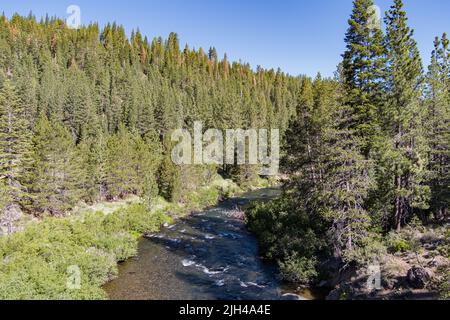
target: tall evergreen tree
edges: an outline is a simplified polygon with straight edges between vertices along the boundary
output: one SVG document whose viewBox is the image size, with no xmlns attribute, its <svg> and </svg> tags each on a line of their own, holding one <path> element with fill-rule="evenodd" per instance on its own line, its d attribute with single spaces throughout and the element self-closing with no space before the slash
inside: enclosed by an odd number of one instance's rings
<svg viewBox="0 0 450 320">
<path fill-rule="evenodd" d="M 294 178 L 289 187 L 294 189 L 296 205 L 302 212 L 306 212 L 317 221 L 324 221 L 328 228 L 328 242 L 334 253 L 335 257 L 344 260 L 351 261 L 358 250 L 364 246 L 364 240 L 368 233 L 368 228 L 370 224 L 370 217 L 367 211 L 365 202 L 373 185 L 373 180 L 370 174 L 372 163 L 361 154 L 361 140 L 352 127 L 352 119 L 355 109 L 342 103 L 340 97 L 341 92 L 337 88 L 336 83 L 324 81 L 319 77 L 315 80 L 313 88 L 308 80 L 304 81 L 300 102 L 302 106 L 298 113 L 297 120 L 291 124 L 291 128 L 287 133 L 289 146 L 286 153 L 286 163 Z"/>
<path fill-rule="evenodd" d="M 31 208 L 40 214 L 63 215 L 75 205 L 84 196 L 84 192 L 81 188 L 83 184 L 84 168 L 81 167 L 81 160 L 77 152 L 73 138 L 69 131 L 57 121 L 49 121 L 45 115 L 41 115 L 36 126 L 33 141 L 33 164 L 29 180 L 29 188 L 31 195 Z"/>
<path fill-rule="evenodd" d="M 107 142 L 106 135 L 101 131 L 94 137 L 83 137 L 78 147 L 78 151 L 84 168 L 85 177 L 81 180 L 84 182 L 83 187 L 86 192 L 86 200 L 90 203 L 105 200 L 107 195 L 106 169 L 107 165 Z"/>
<path fill-rule="evenodd" d="M 378 115 L 382 98 L 382 80 L 384 76 L 385 66 L 385 58 L 383 42 L 383 34 L 380 23 L 378 26 L 373 0 L 354 0 L 353 7 L 353 11 L 349 20 L 349 27 L 346 34 L 345 41 L 347 45 L 347 49 L 343 56 L 343 79 L 346 93 L 345 98 L 345 102 L 355 110 L 351 120 L 352 126 L 361 139 L 363 139 L 362 151 L 368 159 L 372 147 L 375 136 L 379 134 L 379 117 Z"/>
<path fill-rule="evenodd" d="M 323 169 L 319 201 L 323 201 L 322 211 L 325 219 L 330 222 L 329 238 L 336 257 L 351 261 L 358 250 L 364 247 L 364 241 L 368 235 L 368 229 L 371 223 L 370 217 L 366 207 L 366 201 L 374 182 L 371 176 L 372 162 L 368 160 L 360 153 L 362 141 L 350 126 L 353 109 L 347 106 L 340 106 L 333 113 L 336 123 L 325 131 L 323 142 L 324 146 L 324 154 L 322 155 Z"/>
<path fill-rule="evenodd" d="M 394 4 L 386 15 L 385 22 L 387 26 L 387 32 L 385 43 L 387 52 L 388 62 L 386 85 L 388 96 L 383 109 L 383 128 L 385 136 L 380 164 L 384 168 L 380 170 L 381 176 L 382 189 L 386 197 L 381 197 L 392 207 L 386 207 L 386 212 L 392 212 L 388 219 L 397 230 L 401 229 L 412 215 L 415 209 L 427 209 L 430 191 L 425 182 L 427 163 L 427 146 L 423 130 L 424 110 L 421 103 L 423 92 L 423 69 L 419 52 L 413 36 L 413 31 L 408 27 L 406 13 L 403 8 L 403 0 L 395 0 Z"/>
<path fill-rule="evenodd" d="M 0 90 L 0 179 L 4 185 L 4 190 L 9 200 L 7 207 L 20 202 L 24 196 L 24 175 L 30 164 L 30 148 L 31 138 L 29 124 L 27 120 L 26 111 L 13 84 L 9 79 L 3 83 L 3 87 Z"/>
<path fill-rule="evenodd" d="M 137 174 L 133 167 L 135 153 L 134 151 L 133 136 L 124 125 L 120 125 L 118 133 L 110 137 L 107 143 L 107 175 L 106 173 L 107 186 L 109 194 L 112 198 L 124 197 L 125 195 L 134 193 L 136 189 Z"/>
<path fill-rule="evenodd" d="M 436 38 L 434 44 L 434 48 L 427 78 L 428 86 L 427 134 L 430 144 L 430 161 L 429 168 L 431 172 L 431 179 L 430 183 L 432 192 L 431 205 L 435 217 L 438 221 L 442 221 L 448 214 L 450 199 L 450 146 L 449 142 L 450 130 L 450 56 L 449 41 L 446 34 L 443 34 L 442 39 Z"/>
</svg>

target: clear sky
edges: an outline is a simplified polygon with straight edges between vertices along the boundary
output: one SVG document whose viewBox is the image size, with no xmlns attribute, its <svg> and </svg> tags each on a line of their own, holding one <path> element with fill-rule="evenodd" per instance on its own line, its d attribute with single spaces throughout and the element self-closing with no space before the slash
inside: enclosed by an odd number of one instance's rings
<svg viewBox="0 0 450 320">
<path fill-rule="evenodd" d="M 343 40 L 352 6 L 352 0 L 68 0 L 1 0 L 0 7 L 9 17 L 16 12 L 25 15 L 31 11 L 38 17 L 49 15 L 64 18 L 68 16 L 66 10 L 68 6 L 74 4 L 80 6 L 82 23 L 87 24 L 92 21 L 98 21 L 101 26 L 108 22 L 115 21 L 125 26 L 128 33 L 137 27 L 151 39 L 155 36 L 167 37 L 169 33 L 173 31 L 179 34 L 182 45 L 186 43 L 195 48 L 215 46 L 221 56 L 226 52 L 231 60 L 240 60 L 250 63 L 253 67 L 260 65 L 265 68 L 279 68 L 293 75 L 304 74 L 313 76 L 319 71 L 326 76 L 332 76 L 345 48 Z M 409 24 L 416 30 L 416 36 L 425 64 L 429 63 L 434 37 L 445 32 L 450 33 L 450 0 L 405 0 L 405 6 L 410 19 Z M 374 0 L 384 13 L 391 4 L 392 0 Z"/>
</svg>

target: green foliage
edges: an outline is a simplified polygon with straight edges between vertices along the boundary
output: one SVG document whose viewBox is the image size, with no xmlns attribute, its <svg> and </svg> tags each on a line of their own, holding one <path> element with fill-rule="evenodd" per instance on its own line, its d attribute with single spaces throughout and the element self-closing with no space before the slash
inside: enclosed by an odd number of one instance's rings
<svg viewBox="0 0 450 320">
<path fill-rule="evenodd" d="M 438 281 L 438 286 L 440 294 L 440 296 L 442 300 L 446 300 L 450 299 L 450 268 L 446 267 L 448 268 L 443 268 L 439 270 Z"/>
<path fill-rule="evenodd" d="M 337 81 L 329 81 L 318 76 L 315 80 L 300 77 L 300 84 L 297 88 L 296 113 L 286 131 L 282 164 L 291 179 L 284 185 L 285 193 L 282 200 L 256 207 L 248 213 L 249 228 L 259 236 L 265 257 L 281 260 L 282 272 L 290 274 L 289 270 L 297 270 L 301 275 L 308 258 L 336 258 L 343 264 L 364 265 L 386 254 L 387 250 L 397 252 L 418 250 L 421 241 L 416 237 L 421 227 L 413 224 L 415 217 L 427 217 L 432 209 L 436 220 L 443 222 L 448 215 L 448 158 L 449 136 L 448 132 L 449 52 L 446 35 L 436 41 L 428 78 L 428 94 L 425 95 L 424 79 L 420 55 L 401 0 L 396 0 L 384 19 L 387 27 L 385 36 L 381 28 L 374 28 L 370 17 L 373 0 L 355 0 L 345 39 L 347 46 L 337 74 Z M 321 246 L 305 248 L 311 241 Z M 397 233 L 386 234 L 393 229 L 397 229 Z M 297 245 L 297 239 L 303 239 L 303 243 Z"/>
<path fill-rule="evenodd" d="M 450 131 L 449 127 L 450 121 L 450 111 L 448 107 L 450 103 L 450 54 L 449 41 L 445 32 L 441 39 L 436 37 L 427 79 L 428 88 L 427 93 L 428 97 L 427 124 L 427 136 L 430 146 L 430 161 L 429 165 L 430 175 L 431 199 L 430 203 L 435 219 L 439 221 L 443 221 L 448 213 L 450 198 Z"/>
<path fill-rule="evenodd" d="M 117 212 L 116 214 L 107 216 L 104 221 L 104 225 L 106 229 L 112 231 L 129 230 L 139 234 L 146 232 L 153 232 L 157 231 L 159 226 L 169 221 L 167 217 L 160 210 L 150 214 L 149 213 L 145 206 L 138 204 L 129 206 L 127 209 Z"/>
<path fill-rule="evenodd" d="M 327 222 L 296 208 L 296 200 L 285 195 L 281 199 L 257 205 L 246 212 L 246 221 L 250 231 L 256 234 L 259 240 L 261 252 L 265 258 L 278 261 L 281 276 L 284 280 L 299 284 L 305 285 L 310 284 L 316 281 L 319 275 L 318 264 L 318 257 L 323 257 L 329 254 L 329 246 L 327 242 L 325 229 L 326 231 Z"/>
<path fill-rule="evenodd" d="M 242 192 L 242 190 L 234 181 L 230 180 L 226 180 L 219 176 L 212 182 L 212 186 L 216 188 L 223 197 L 228 198 L 229 198 L 237 194 Z"/>
<path fill-rule="evenodd" d="M 155 229 L 167 219 L 161 211 L 150 213 L 160 195 L 174 204 L 169 208 L 177 214 L 214 204 L 220 195 L 230 196 L 259 182 L 256 166 L 209 167 L 177 166 L 171 160 L 171 131 L 183 127 L 190 128 L 195 121 L 203 121 L 207 128 L 278 128 L 284 137 L 283 168 L 290 176 L 282 199 L 252 208 L 247 215 L 249 227 L 259 237 L 264 257 L 279 260 L 284 277 L 297 282 L 308 282 L 316 277 L 316 263 L 320 258 L 333 256 L 345 263 L 363 264 L 386 250 L 382 237 L 394 228 L 400 232 L 387 235 L 387 248 L 394 253 L 416 249 L 417 243 L 413 228 L 405 228 L 417 216 L 425 217 L 433 213 L 435 221 L 442 222 L 448 218 L 450 163 L 449 103 L 450 99 L 449 42 L 446 35 L 436 40 L 426 84 L 419 52 L 401 0 L 396 0 L 385 16 L 386 34 L 369 24 L 371 0 L 355 0 L 345 39 L 346 50 L 335 79 L 292 77 L 278 70 L 251 69 L 248 64 L 230 63 L 226 56 L 220 60 L 216 49 L 180 49 L 178 36 L 172 32 L 167 39 L 157 38 L 150 41 L 137 31 L 128 39 L 122 26 L 110 23 L 100 31 L 96 23 L 72 31 L 60 20 L 51 18 L 40 24 L 32 17 L 0 17 L 0 223 L 10 225 L 12 208 L 22 207 L 39 216 L 64 216 L 78 204 L 137 196 L 145 202 L 109 215 L 90 214 L 80 219 L 46 220 L 0 243 L 6 271 L 0 272 L 0 298 L 103 298 L 99 285 L 115 274 L 115 262 L 136 254 L 136 237 L 143 232 Z M 84 287 L 78 291 L 68 291 L 63 280 L 67 267 L 74 263 L 82 267 Z M 218 171 L 235 181 L 212 181 Z"/>
<path fill-rule="evenodd" d="M 52 122 L 43 114 L 37 123 L 33 140 L 33 161 L 31 170 L 29 172 L 29 186 L 31 201 L 30 207 L 34 211 L 40 213 L 48 213 L 52 215 L 62 215 L 76 204 L 81 199 L 83 194 L 82 183 L 82 168 L 80 160 L 76 153 L 75 144 L 68 130 L 58 122 Z"/>
<path fill-rule="evenodd" d="M 188 193 L 186 197 L 186 202 L 189 208 L 188 210 L 193 211 L 203 208 L 215 205 L 219 199 L 220 193 L 218 189 L 214 187 L 204 187 L 200 189 L 200 190 Z"/>
<path fill-rule="evenodd" d="M 4 195 L 3 200 L 7 202 L 3 206 L 10 206 L 24 199 L 24 179 L 25 173 L 30 164 L 30 147 L 31 137 L 29 129 L 29 123 L 26 114 L 25 106 L 20 98 L 19 93 L 9 78 L 3 84 L 0 90 L 0 180 L 3 185 L 2 190 Z"/>
<path fill-rule="evenodd" d="M 397 239 L 393 238 L 395 239 L 388 239 L 389 250 L 393 253 L 406 252 L 411 250 L 411 246 L 410 245 L 406 240 L 402 239 Z"/>
<path fill-rule="evenodd" d="M 380 234 L 370 233 L 360 242 L 359 246 L 355 247 L 353 250 L 345 252 L 343 257 L 344 261 L 358 267 L 364 267 L 376 261 L 382 257 L 386 255 L 387 251 L 386 246 Z"/>
<path fill-rule="evenodd" d="M 324 237 L 325 233 L 324 230 L 325 222 L 300 210 L 296 206 L 295 201 L 284 196 L 284 198 L 267 203 L 257 205 L 246 213 L 246 220 L 250 231 L 256 234 L 259 240 L 262 253 L 267 259 L 277 259 L 282 260 L 293 252 L 299 253 L 302 256 L 311 257 L 320 253 L 327 249 Z"/>
<path fill-rule="evenodd" d="M 345 41 L 347 45 L 347 49 L 343 56 L 343 80 L 346 92 L 344 99 L 345 103 L 350 105 L 354 111 L 354 115 L 351 121 L 350 126 L 355 130 L 358 137 L 362 140 L 361 151 L 367 157 L 370 153 L 375 136 L 379 134 L 379 120 L 377 116 L 383 96 L 382 86 L 386 61 L 384 57 L 385 51 L 383 44 L 383 33 L 381 27 L 381 23 L 377 26 L 377 21 L 373 21 L 376 14 L 372 8 L 374 4 L 372 0 L 355 0 L 353 10 L 349 22 L 349 26 L 346 36 Z"/>
<path fill-rule="evenodd" d="M 298 253 L 294 253 L 294 254 L 286 258 L 284 261 L 279 263 L 280 269 L 280 273 L 283 279 L 290 282 L 303 285 L 312 283 L 318 276 L 318 271 L 316 270 L 317 262 L 315 258 L 298 257 Z"/>
<path fill-rule="evenodd" d="M 157 231 L 161 225 L 170 220 L 161 212 L 151 213 L 142 205 L 134 205 L 106 216 L 102 213 L 88 213 L 81 217 L 56 219 L 48 218 L 39 223 L 30 225 L 24 232 L 17 233 L 9 237 L 0 239 L 0 257 L 3 262 L 3 267 L 0 273 L 0 299 L 103 299 L 107 297 L 100 287 L 105 283 L 117 275 L 117 263 L 137 254 L 137 236 L 147 231 Z M 67 286 L 69 267 L 76 266 L 81 272 L 81 289 L 72 289 Z"/>
<path fill-rule="evenodd" d="M 416 226 L 409 226 L 398 232 L 396 231 L 391 231 L 386 237 L 385 241 L 388 249 L 390 253 L 399 253 L 413 251 L 413 252 L 417 251 L 420 247 L 420 243 L 422 236 L 420 227 Z"/>
<path fill-rule="evenodd" d="M 167 200 L 173 202 L 177 202 L 181 200 L 181 191 L 182 189 L 180 175 L 180 168 L 176 166 L 168 156 L 165 156 L 159 171 L 158 174 L 158 181 L 160 188 L 160 194 Z"/>
<path fill-rule="evenodd" d="M 380 210 L 389 212 L 388 228 L 395 227 L 398 231 L 412 218 L 414 210 L 425 210 L 429 209 L 430 188 L 424 183 L 427 176 L 428 154 L 428 148 L 423 126 L 425 113 L 420 100 L 423 93 L 423 68 L 417 45 L 413 37 L 413 32 L 407 24 L 407 16 L 401 0 L 395 0 L 385 19 L 387 30 L 385 44 L 387 52 L 388 68 L 385 83 L 387 90 L 387 97 L 381 112 L 381 120 L 384 137 L 377 148 L 375 159 L 379 165 L 378 174 L 380 197 Z M 383 208 L 384 204 L 389 207 Z"/>
</svg>

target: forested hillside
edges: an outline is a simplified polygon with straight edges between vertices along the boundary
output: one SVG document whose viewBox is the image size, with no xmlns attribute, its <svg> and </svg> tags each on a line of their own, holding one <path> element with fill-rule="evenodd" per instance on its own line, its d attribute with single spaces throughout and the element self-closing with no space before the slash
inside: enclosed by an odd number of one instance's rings
<svg viewBox="0 0 450 320">
<path fill-rule="evenodd" d="M 282 137 L 283 171 L 287 177 L 280 200 L 256 206 L 247 212 L 247 227 L 259 237 L 262 253 L 267 259 L 278 261 L 283 278 L 298 285 L 320 285 L 336 288 L 334 298 L 355 297 L 362 292 L 373 265 L 382 269 L 382 290 L 425 289 L 448 297 L 449 269 L 450 133 L 450 43 L 446 34 L 436 37 L 429 67 L 424 67 L 402 0 L 396 0 L 384 18 L 384 30 L 371 24 L 371 0 L 355 0 L 345 37 L 346 49 L 334 78 L 293 77 L 278 70 L 267 70 L 219 57 L 216 49 L 182 48 L 175 32 L 165 38 L 148 39 L 136 29 L 128 38 L 123 27 L 114 23 L 100 29 L 96 23 L 73 30 L 56 17 L 38 21 L 32 16 L 0 17 L 0 227 L 6 237 L 14 233 L 15 222 L 25 215 L 38 219 L 65 217 L 77 206 L 137 197 L 146 204 L 107 216 L 94 216 L 81 222 L 52 219 L 26 230 L 25 234 L 40 244 L 25 246 L 26 236 L 19 234 L 0 244 L 7 271 L 0 273 L 0 287 L 7 297 L 72 297 L 61 281 L 71 260 L 69 248 L 84 260 L 91 286 L 76 298 L 103 297 L 99 286 L 116 274 L 115 263 L 135 254 L 136 238 L 148 229 L 156 229 L 168 219 L 162 212 L 149 216 L 152 203 L 162 197 L 174 206 L 189 203 L 191 192 L 210 185 L 217 173 L 245 188 L 259 179 L 257 165 L 177 166 L 171 159 L 172 148 L 171 131 L 181 128 L 192 129 L 195 121 L 202 121 L 205 129 L 279 129 Z M 46 277 L 27 260 L 31 256 L 45 267 Z M 210 205 L 218 198 L 196 194 Z M 53 282 L 58 284 L 60 292 L 52 293 Z M 56 247 L 52 251 L 45 247 L 47 241 Z M 19 277 L 23 288 L 14 289 Z M 88 232 L 87 241 L 79 235 Z"/>
<path fill-rule="evenodd" d="M 3 15 L 0 20 L 0 170 L 2 197 L 2 220 L 14 219 L 14 212 L 21 210 L 37 216 L 47 215 L 63 216 L 80 201 L 91 203 L 122 198 L 131 195 L 141 196 L 149 200 L 160 194 L 170 201 L 179 202 L 191 190 L 203 185 L 217 171 L 243 185 L 256 178 L 256 169 L 249 167 L 179 167 L 171 162 L 171 130 L 182 128 L 192 129 L 194 121 L 202 121 L 205 128 L 269 128 L 285 129 L 297 106 L 301 81 L 278 71 L 258 69 L 254 72 L 248 64 L 230 63 L 226 56 L 220 60 L 215 49 L 180 49 L 177 34 L 171 33 L 166 41 L 160 38 L 149 40 L 137 30 L 127 39 L 124 28 L 116 24 L 108 25 L 101 31 L 96 23 L 76 30 L 69 29 L 62 20 L 48 18 L 39 22 L 31 15 L 27 18 L 16 15 L 9 19 Z"/>
<path fill-rule="evenodd" d="M 423 289 L 427 284 L 429 289 L 441 285 L 442 293 L 448 295 L 449 257 L 449 240 L 448 227 L 450 192 L 450 51 L 448 36 L 437 37 L 428 72 L 424 70 L 412 29 L 408 25 L 407 15 L 400 0 L 396 0 L 384 19 L 386 31 L 373 27 L 370 19 L 372 0 L 355 0 L 345 39 L 347 47 L 338 70 L 338 80 L 324 89 L 324 81 L 304 79 L 296 114 L 286 135 L 284 166 L 291 178 L 285 187 L 285 195 L 281 200 L 255 208 L 248 216 L 250 228 L 258 234 L 267 257 L 279 260 L 282 272 L 286 279 L 300 284 L 317 283 L 326 280 L 330 286 L 352 279 L 350 287 L 341 286 L 336 292 L 337 297 L 355 296 L 358 288 L 367 289 L 365 282 L 371 274 L 370 265 L 381 268 L 382 288 L 399 289 L 409 285 L 402 280 L 408 278 L 410 283 L 421 277 L 421 282 L 411 285 Z"/>
</svg>

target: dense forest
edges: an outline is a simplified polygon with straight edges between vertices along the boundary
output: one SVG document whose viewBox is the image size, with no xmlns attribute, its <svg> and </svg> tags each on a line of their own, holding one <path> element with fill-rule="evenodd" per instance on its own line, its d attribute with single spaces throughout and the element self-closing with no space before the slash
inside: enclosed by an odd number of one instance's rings
<svg viewBox="0 0 450 320">
<path fill-rule="evenodd" d="M 341 276 L 351 269 L 366 268 L 360 280 L 367 280 L 367 264 L 381 264 L 384 286 L 392 288 L 399 284 L 388 283 L 389 264 L 394 269 L 392 261 L 397 261 L 397 268 L 403 261 L 397 256 L 388 254 L 412 253 L 420 258 L 426 250 L 430 257 L 442 259 L 434 278 L 444 295 L 448 296 L 449 264 L 449 242 L 448 225 L 450 194 L 450 54 L 449 41 L 446 34 L 436 38 L 428 71 L 424 70 L 419 52 L 401 0 L 396 0 L 384 19 L 386 31 L 373 27 L 371 16 L 372 0 L 356 0 L 345 37 L 347 47 L 334 81 L 302 79 L 296 114 L 286 134 L 284 166 L 291 178 L 285 186 L 285 195 L 281 200 L 257 207 L 249 216 L 249 227 L 259 235 L 265 254 L 268 258 L 280 260 L 281 271 L 287 279 L 302 284 Z M 416 267 L 409 270 L 408 277 L 429 273 L 426 259 L 413 258 Z M 341 287 L 336 293 L 342 297 L 352 292 Z M 424 247 L 437 249 L 430 253 Z M 423 289 L 424 283 L 416 285 Z"/>
<path fill-rule="evenodd" d="M 221 198 L 261 183 L 258 166 L 178 166 L 170 159 L 174 143 L 171 138 L 171 131 L 182 128 L 192 130 L 194 122 L 202 121 L 204 128 L 233 129 L 261 128 L 286 130 L 298 104 L 301 80 L 275 70 L 252 69 L 248 64 L 229 62 L 226 55 L 221 60 L 215 48 L 210 48 L 207 53 L 202 49 L 180 48 L 178 36 L 173 32 L 166 40 L 159 38 L 150 40 L 136 30 L 128 38 L 123 27 L 117 24 L 108 24 L 101 31 L 97 23 L 71 30 L 62 19 L 48 17 L 39 21 L 32 15 L 7 17 L 3 14 L 0 18 L 0 262 L 0 299 L 91 299 L 106 298 L 100 286 L 117 275 L 117 263 L 137 254 L 137 239 L 145 232 L 155 231 L 172 217 L 213 205 Z M 83 285 L 81 290 L 72 290 L 65 284 L 69 272 L 78 268 Z M 114 203 L 115 213 L 105 213 L 106 203 Z"/>
<path fill-rule="evenodd" d="M 176 34 L 150 40 L 137 29 L 128 38 L 123 27 L 114 23 L 100 29 L 97 23 L 71 30 L 61 19 L 48 17 L 39 21 L 33 16 L 0 16 L 0 223 L 6 236 L 14 233 L 14 224 L 23 214 L 38 218 L 67 216 L 80 202 L 90 204 L 139 196 L 149 206 L 159 196 L 173 203 L 188 202 L 186 194 L 210 183 L 213 176 L 219 174 L 245 188 L 259 179 L 256 166 L 176 166 L 171 159 L 171 130 L 192 127 L 195 121 L 202 121 L 205 128 L 279 128 L 283 138 L 283 170 L 288 176 L 281 199 L 255 207 L 246 215 L 249 228 L 258 235 L 265 257 L 278 261 L 284 279 L 300 284 L 311 284 L 327 278 L 331 260 L 335 272 L 366 265 L 390 251 L 407 252 L 414 250 L 413 238 L 405 236 L 427 227 L 439 241 L 439 255 L 449 259 L 448 228 L 450 193 L 450 49 L 446 33 L 436 38 L 429 68 L 425 70 L 401 0 L 396 0 L 385 16 L 385 31 L 370 24 L 372 0 L 355 0 L 345 40 L 347 48 L 334 78 L 292 76 L 277 70 L 253 69 L 247 64 L 228 61 L 227 56 L 219 58 L 216 49 L 181 48 Z M 448 263 L 438 269 L 440 290 L 448 283 Z M 5 243 L 0 251 L 6 258 L 15 246 Z M 0 275 L 0 286 L 11 283 Z M 142 232 L 141 227 L 128 228 L 134 232 Z"/>
<path fill-rule="evenodd" d="M 0 17 L 0 135 L 0 168 L 3 212 L 12 212 L 17 206 L 33 215 L 62 216 L 80 201 L 91 202 L 125 197 L 131 194 L 151 198 L 159 193 L 171 201 L 183 201 L 181 191 L 199 187 L 209 175 L 209 171 L 219 171 L 242 184 L 252 180 L 257 171 L 249 167 L 200 168 L 175 166 L 170 159 L 173 143 L 170 138 L 171 129 L 193 128 L 193 121 L 202 121 L 205 128 L 287 128 L 289 120 L 295 111 L 301 81 L 278 71 L 258 69 L 254 72 L 247 64 L 229 63 L 226 56 L 220 60 L 214 47 L 206 53 L 201 49 L 180 49 L 177 34 L 170 34 L 167 40 L 159 38 L 150 41 L 138 31 L 132 33 L 131 38 L 127 39 L 124 28 L 115 24 L 107 25 L 102 31 L 94 24 L 76 30 L 68 29 L 62 20 L 48 18 L 39 22 L 31 15 L 26 18 L 15 15 L 10 19 Z"/>
</svg>

